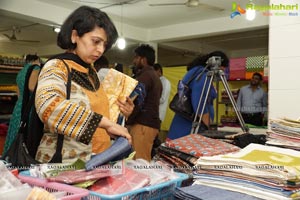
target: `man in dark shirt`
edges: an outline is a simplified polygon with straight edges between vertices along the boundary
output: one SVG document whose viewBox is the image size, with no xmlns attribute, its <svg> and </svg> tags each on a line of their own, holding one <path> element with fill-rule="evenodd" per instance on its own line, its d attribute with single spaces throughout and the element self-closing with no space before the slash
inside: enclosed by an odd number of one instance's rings
<svg viewBox="0 0 300 200">
<path fill-rule="evenodd" d="M 126 123 L 128 126 L 129 131 L 132 137 L 132 141 L 133 147 L 136 152 L 135 158 L 141 158 L 150 161 L 151 159 L 151 152 L 154 139 L 158 135 L 160 127 L 159 110 L 159 102 L 162 90 L 161 82 L 155 71 L 153 67 L 155 60 L 155 50 L 150 46 L 146 44 L 143 44 L 135 49 L 135 55 L 133 59 L 133 63 L 137 69 L 136 79 L 142 84 L 144 85 L 146 91 L 146 95 L 142 106 L 135 106 L 133 113 L 131 114 Z"/>
</svg>

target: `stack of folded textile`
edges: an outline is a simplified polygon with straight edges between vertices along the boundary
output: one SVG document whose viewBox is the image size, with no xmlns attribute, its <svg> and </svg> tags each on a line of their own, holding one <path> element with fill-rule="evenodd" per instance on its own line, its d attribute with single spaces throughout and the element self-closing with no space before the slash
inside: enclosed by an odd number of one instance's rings
<svg viewBox="0 0 300 200">
<path fill-rule="evenodd" d="M 235 199 L 242 200 L 259 200 L 258 198 L 245 194 L 237 192 L 235 192 L 223 189 L 215 188 L 213 187 L 196 184 L 193 185 L 179 188 L 179 187 L 175 189 L 174 195 L 176 199 L 180 199 L 199 200 L 213 200 L 220 199 L 222 196 L 221 200 L 231 200 Z"/>
<path fill-rule="evenodd" d="M 300 199 L 300 152 L 293 150 L 255 144 L 251 144 L 238 152 L 208 157 L 202 157 L 197 160 L 196 171 L 194 171 L 195 184 L 199 184 L 244 193 L 263 199 L 281 200 L 288 199 Z"/>
<path fill-rule="evenodd" d="M 286 118 L 281 119 L 271 120 L 270 121 L 270 130 L 267 131 L 268 136 L 266 144 L 269 145 L 276 146 L 293 149 L 298 150 L 300 150 L 300 145 L 299 147 L 300 139 L 300 121 L 298 120 L 294 120 Z"/>
<path fill-rule="evenodd" d="M 240 148 L 231 144 L 225 142 L 210 138 L 197 134 L 191 134 L 186 136 L 173 140 L 168 141 L 160 146 L 158 150 L 158 157 L 161 159 L 174 166 L 174 168 L 181 172 L 190 173 L 192 172 L 198 158 L 202 156 L 209 156 L 218 155 L 226 153 L 238 151 Z"/>
</svg>

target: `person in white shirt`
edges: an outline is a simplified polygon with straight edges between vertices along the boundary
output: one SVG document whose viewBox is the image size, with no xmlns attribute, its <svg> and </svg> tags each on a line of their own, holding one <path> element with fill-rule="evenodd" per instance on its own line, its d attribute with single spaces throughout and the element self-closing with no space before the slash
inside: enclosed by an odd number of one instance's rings
<svg viewBox="0 0 300 200">
<path fill-rule="evenodd" d="M 266 114 L 267 110 L 267 95 L 266 93 L 261 86 L 261 83 L 263 79 L 263 77 L 260 73 L 256 72 L 257 73 L 254 73 L 248 85 L 244 86 L 240 89 L 237 101 L 237 106 L 240 111 L 245 122 L 246 123 L 258 126 L 260 126 L 264 125 L 263 120 Z"/>
<path fill-rule="evenodd" d="M 162 123 L 164 121 L 168 105 L 168 100 L 170 95 L 171 87 L 170 81 L 164 76 L 163 75 L 163 70 L 160 64 L 156 63 L 155 63 L 153 67 L 160 78 L 160 80 L 162 84 L 162 92 L 160 100 L 159 111 L 159 117 Z"/>
</svg>

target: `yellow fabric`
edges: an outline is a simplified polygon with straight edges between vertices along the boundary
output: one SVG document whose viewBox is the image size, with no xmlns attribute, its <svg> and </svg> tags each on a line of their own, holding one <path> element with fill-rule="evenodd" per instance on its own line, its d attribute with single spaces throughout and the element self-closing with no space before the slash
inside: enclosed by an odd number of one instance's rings
<svg viewBox="0 0 300 200">
<path fill-rule="evenodd" d="M 118 71 L 114 69 L 110 69 L 106 76 L 105 77 L 102 83 L 101 83 L 106 94 L 109 102 L 109 106 L 110 110 L 109 109 L 110 118 L 112 121 L 117 122 L 118 116 L 120 112 L 119 107 L 116 103 L 118 99 L 122 101 L 126 101 L 126 96 L 129 96 L 132 92 L 138 83 L 139 82 L 130 77 L 125 74 Z"/>
<path fill-rule="evenodd" d="M 97 154 L 102 152 L 110 147 L 110 137 L 107 133 L 105 129 L 99 128 L 97 128 L 97 129 L 93 136 L 92 141 L 92 152 Z M 104 86 L 100 85 L 100 88 L 97 94 L 99 95 L 99 98 L 95 99 L 92 99 L 91 97 L 91 105 L 94 105 L 94 107 L 92 107 L 94 110 L 96 112 L 108 118 L 109 118 L 109 103 L 106 95 L 103 89 L 103 87 Z M 92 101 L 96 101 L 94 104 Z M 88 92 L 87 90 L 87 94 L 89 94 Z"/>
</svg>

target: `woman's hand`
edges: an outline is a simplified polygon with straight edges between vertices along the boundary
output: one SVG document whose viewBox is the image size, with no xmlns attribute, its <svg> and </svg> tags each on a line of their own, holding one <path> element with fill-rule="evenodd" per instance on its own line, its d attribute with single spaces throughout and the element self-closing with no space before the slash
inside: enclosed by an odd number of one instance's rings
<svg viewBox="0 0 300 200">
<path fill-rule="evenodd" d="M 125 102 L 118 100 L 117 103 L 121 112 L 125 117 L 127 119 L 133 111 L 134 107 L 134 104 L 132 99 L 128 97 L 126 97 L 126 101 Z"/>
<path fill-rule="evenodd" d="M 117 136 L 125 137 L 131 145 L 132 141 L 131 136 L 128 131 L 127 128 L 124 127 L 111 121 L 107 118 L 106 117 L 102 117 L 102 119 L 100 123 L 99 122 L 99 127 L 105 129 L 108 134 L 113 138 L 115 138 Z"/>
</svg>

